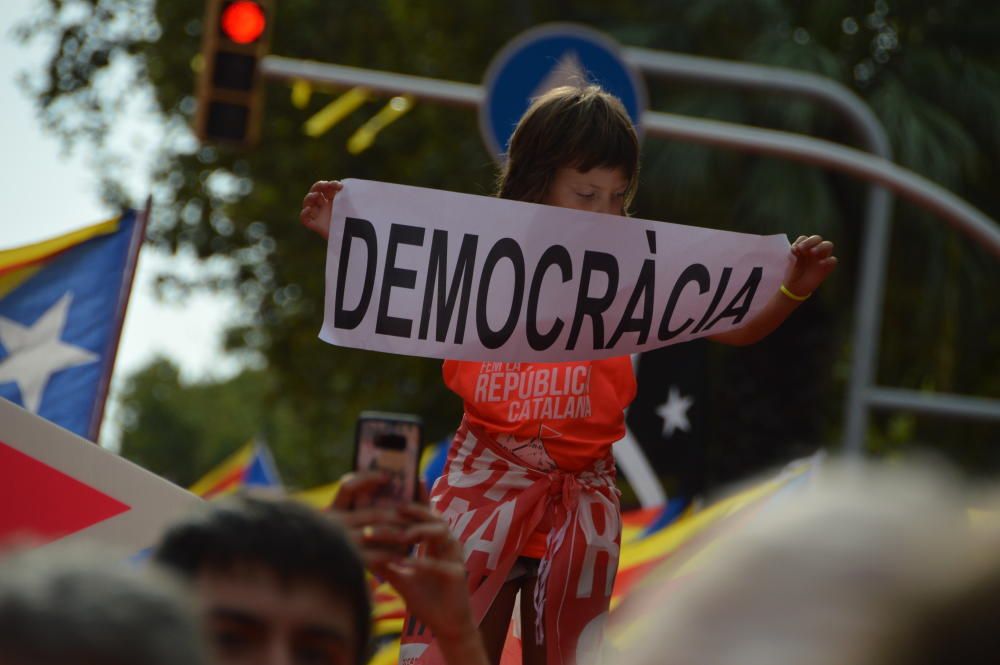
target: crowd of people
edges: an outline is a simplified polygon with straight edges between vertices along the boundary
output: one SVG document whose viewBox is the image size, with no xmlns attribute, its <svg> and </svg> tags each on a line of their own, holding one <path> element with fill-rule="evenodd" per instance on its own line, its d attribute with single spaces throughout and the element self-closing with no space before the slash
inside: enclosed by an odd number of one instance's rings
<svg viewBox="0 0 1000 665">
<path fill-rule="evenodd" d="M 486 656 L 469 608 L 461 550 L 444 521 L 423 504 L 376 505 L 372 497 L 385 478 L 374 472 L 345 476 L 333 506 L 325 513 L 281 496 L 248 493 L 205 504 L 202 509 L 169 527 L 141 569 L 96 550 L 62 550 L 57 546 L 11 554 L 0 560 L 0 664 L 5 665 L 196 665 L 211 663 L 218 665 L 364 665 L 372 655 L 371 606 L 368 571 L 394 584 L 412 613 L 441 637 L 442 656 L 449 664 L 486 665 Z M 421 557 L 410 556 L 415 546 L 421 549 Z"/>
<path fill-rule="evenodd" d="M 364 665 L 373 654 L 369 574 L 392 581 L 413 617 L 435 632 L 442 659 L 451 665 L 485 665 L 490 661 L 480 632 L 471 617 L 462 551 L 443 520 L 424 504 L 374 505 L 369 499 L 382 480 L 377 474 L 350 475 L 327 513 L 276 495 L 244 494 L 209 503 L 167 529 L 147 562 L 114 561 L 102 550 L 50 547 L 2 553 L 0 560 L 0 662 L 4 665 L 319 665 Z M 986 508 L 996 503 L 979 499 L 934 472 L 855 465 L 829 468 L 794 500 L 774 504 L 728 540 L 693 571 L 628 599 L 621 611 L 634 626 L 633 636 L 620 654 L 606 644 L 602 661 L 633 665 L 910 665 L 994 663 L 1000 653 L 1000 549 L 995 512 L 970 520 L 967 509 L 971 500 Z"/>
<path fill-rule="evenodd" d="M 445 359 L 443 380 L 463 400 L 463 418 L 428 503 L 375 501 L 387 478 L 370 472 L 345 477 L 330 511 L 320 513 L 281 497 L 244 496 L 211 503 L 168 530 L 152 554 L 148 574 L 119 570 L 105 560 L 64 562 L 28 552 L 0 563 L 0 665 L 110 665 L 213 662 L 219 665 L 363 665 L 373 654 L 368 574 L 392 584 L 406 604 L 400 665 L 500 665 L 515 631 L 523 665 L 589 665 L 600 662 L 679 665 L 910 665 L 996 662 L 999 652 L 994 624 L 1000 615 L 1000 548 L 968 527 L 963 495 L 942 479 L 848 466 L 784 509 L 773 507 L 718 547 L 722 552 L 616 611 L 635 618 L 633 637 L 623 645 L 604 641 L 621 544 L 621 517 L 611 446 L 625 435 L 624 411 L 637 391 L 630 357 L 553 363 L 487 363 Z M 619 101 L 596 86 L 565 86 L 536 98 L 513 132 L 498 186 L 499 197 L 604 215 L 608 224 L 627 214 L 638 184 L 639 136 Z M 837 264 L 831 241 L 804 234 L 791 243 L 782 284 L 741 327 L 710 335 L 718 343 L 751 344 L 772 333 L 822 284 Z M 512 419 L 508 398 L 491 398 L 481 387 L 493 381 L 512 388 L 555 373 L 579 378 L 590 406 L 579 413 Z M 339 181 L 319 181 L 304 198 L 299 220 L 315 232 L 330 237 L 335 197 L 345 188 Z"/>
</svg>

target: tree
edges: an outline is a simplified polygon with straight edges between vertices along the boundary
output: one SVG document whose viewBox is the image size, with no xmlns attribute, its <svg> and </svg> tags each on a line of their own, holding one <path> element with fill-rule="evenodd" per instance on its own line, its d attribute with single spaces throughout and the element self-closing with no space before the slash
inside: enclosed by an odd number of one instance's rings
<svg viewBox="0 0 1000 665">
<path fill-rule="evenodd" d="M 316 178 L 344 175 L 483 194 L 492 192 L 493 167 L 479 140 L 474 113 L 425 103 L 384 133 L 370 150 L 354 157 L 343 149 L 346 138 L 382 100 L 376 100 L 317 140 L 303 136 L 300 124 L 331 97 L 315 94 L 306 111 L 294 108 L 284 85 L 269 85 L 261 144 L 254 152 L 236 153 L 192 142 L 187 126 L 194 110 L 192 64 L 199 48 L 203 0 L 48 0 L 43 13 L 23 31 L 26 37 L 52 35 L 58 45 L 35 92 L 44 124 L 67 140 L 107 154 L 104 138 L 119 119 L 121 96 L 109 92 L 127 71 L 132 90 L 149 91 L 163 128 L 154 187 L 156 208 L 149 241 L 167 249 L 192 248 L 201 256 L 226 256 L 237 266 L 232 278 L 208 285 L 237 291 L 255 314 L 253 325 L 232 331 L 229 346 L 257 351 L 265 358 L 273 388 L 307 430 L 332 433 L 339 450 L 346 449 L 356 411 L 371 407 L 420 412 L 435 439 L 457 424 L 461 404 L 441 386 L 438 362 L 318 346 L 324 246 L 294 221 L 305 189 Z M 1000 195 L 990 182 L 1000 155 L 1000 128 L 992 121 L 1000 107 L 1000 70 L 992 36 L 1000 26 L 1000 8 L 965 0 L 951 0 L 933 7 L 855 0 L 825 2 L 686 0 L 559 3 L 414 3 L 282 0 L 271 49 L 282 55 L 464 81 L 479 81 L 490 59 L 506 41 L 529 26 L 558 19 L 588 23 L 627 44 L 780 65 L 818 72 L 844 82 L 868 100 L 888 129 L 900 162 L 958 192 L 995 218 L 1000 216 Z M 749 350 L 713 350 L 714 408 L 739 417 L 719 419 L 711 441 L 717 460 L 743 469 L 834 438 L 840 418 L 860 223 L 861 185 L 819 170 L 699 147 L 647 140 L 637 214 L 643 217 L 756 232 L 821 232 L 836 239 L 843 264 L 832 283 L 776 337 Z M 896 215 L 879 380 L 885 384 L 996 395 L 1000 392 L 996 305 L 986 285 L 997 282 L 997 265 L 983 251 L 903 204 Z M 807 103 L 650 82 L 654 108 L 851 140 L 835 118 Z M 891 450 L 901 423 L 912 423 L 906 438 L 939 438 L 968 464 L 983 464 L 982 431 L 897 418 L 872 432 L 877 446 Z M 108 197 L 121 196 L 123 173 L 112 161 L 102 175 Z M 175 288 L 194 288 L 179 275 L 171 275 Z"/>
<path fill-rule="evenodd" d="M 350 463 L 350 453 L 331 445 L 340 438 L 333 432 L 313 432 L 299 419 L 295 406 L 276 394 L 272 372 L 250 368 L 227 380 L 186 382 L 181 379 L 178 367 L 168 359 L 159 358 L 128 378 L 122 396 L 121 454 L 142 466 L 183 486 L 189 486 L 253 438 L 266 442 L 274 456 L 285 483 L 292 487 L 306 488 L 331 482 L 328 469 L 346 468 Z"/>
</svg>

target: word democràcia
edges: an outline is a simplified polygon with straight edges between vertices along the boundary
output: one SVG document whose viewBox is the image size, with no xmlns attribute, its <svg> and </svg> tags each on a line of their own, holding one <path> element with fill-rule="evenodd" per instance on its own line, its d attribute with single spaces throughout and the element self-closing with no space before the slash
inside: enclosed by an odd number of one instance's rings
<svg viewBox="0 0 1000 665">
<path fill-rule="evenodd" d="M 396 266 L 399 245 L 424 247 L 428 230 L 422 227 L 392 223 L 388 235 L 375 324 L 375 333 L 403 338 L 427 340 L 433 319 L 435 341 L 445 343 L 454 319 L 453 343 L 464 342 L 472 291 L 476 292 L 475 331 L 484 348 L 496 349 L 508 342 L 523 317 L 526 340 L 534 351 L 545 351 L 558 342 L 567 350 L 576 350 L 586 320 L 591 321 L 593 350 L 612 349 L 625 333 L 637 334 L 636 344 L 645 345 L 653 333 L 662 345 L 686 331 L 691 335 L 707 332 L 726 318 L 738 325 L 749 311 L 764 271 L 760 265 L 751 268 L 738 292 L 719 310 L 734 269 L 725 266 L 714 285 L 709 269 L 701 263 L 690 263 L 669 286 L 669 295 L 661 311 L 654 311 L 657 289 L 655 263 L 651 257 L 644 260 L 622 315 L 615 321 L 606 321 L 605 315 L 617 296 L 621 271 L 617 256 L 599 251 L 585 251 L 577 271 L 568 249 L 555 243 L 542 252 L 535 266 L 527 266 L 521 246 L 511 238 L 500 238 L 489 249 L 477 273 L 476 256 L 481 250 L 478 234 L 463 233 L 453 271 L 448 275 L 449 232 L 433 229 L 425 272 Z M 357 329 L 368 313 L 373 295 L 379 243 L 374 225 L 366 219 L 346 217 L 339 258 L 333 327 L 345 330 Z M 574 308 L 568 334 L 561 340 L 567 322 L 557 317 L 544 331 L 539 329 L 538 313 L 544 277 L 553 270 L 565 284 L 578 279 Z M 360 299 L 352 308 L 345 304 L 345 282 L 355 240 L 365 245 L 365 277 Z M 413 319 L 388 314 L 392 289 L 417 290 L 418 274 L 422 273 L 421 309 L 415 332 Z M 693 283 L 701 294 L 713 293 L 701 316 L 678 322 L 671 320 L 682 291 Z M 489 297 L 512 297 L 509 315 L 500 327 L 493 328 L 487 316 Z M 500 261 L 507 261 L 513 269 L 513 283 L 497 288 L 493 278 Z M 596 273 L 603 274 L 607 287 L 596 296 L 590 293 Z M 655 248 L 655 233 L 646 231 L 651 251 Z"/>
</svg>

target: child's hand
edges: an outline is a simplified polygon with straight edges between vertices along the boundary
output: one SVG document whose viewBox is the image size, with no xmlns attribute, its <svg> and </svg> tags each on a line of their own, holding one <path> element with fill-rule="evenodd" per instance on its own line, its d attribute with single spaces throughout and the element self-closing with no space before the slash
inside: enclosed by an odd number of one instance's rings
<svg viewBox="0 0 1000 665">
<path fill-rule="evenodd" d="M 335 181 L 319 181 L 314 183 L 303 200 L 300 216 L 301 223 L 324 238 L 328 238 L 333 200 L 336 195 L 343 187 L 342 182 Z"/>
<path fill-rule="evenodd" d="M 795 296 L 790 297 L 780 291 L 776 292 L 762 309 L 744 325 L 736 329 L 711 335 L 710 339 L 727 344 L 741 346 L 755 343 L 773 332 L 827 277 L 837 264 L 837 259 L 833 254 L 833 244 L 817 235 L 807 237 L 801 235 L 791 246 L 793 260 L 784 277 L 784 287 Z"/>
<path fill-rule="evenodd" d="M 799 236 L 790 248 L 795 260 L 786 273 L 784 283 L 787 289 L 797 295 L 806 296 L 810 294 L 821 285 L 837 264 L 837 259 L 833 254 L 834 244 L 817 235 L 807 236 Z"/>
</svg>

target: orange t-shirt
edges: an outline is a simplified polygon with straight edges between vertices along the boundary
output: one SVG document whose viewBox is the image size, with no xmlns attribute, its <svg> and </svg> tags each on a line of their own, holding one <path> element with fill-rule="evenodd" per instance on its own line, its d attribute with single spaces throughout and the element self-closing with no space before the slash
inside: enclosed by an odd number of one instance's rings
<svg viewBox="0 0 1000 665">
<path fill-rule="evenodd" d="M 575 472 L 585 470 L 595 461 L 606 457 L 612 444 L 625 435 L 624 410 L 636 395 L 636 382 L 630 358 L 626 356 L 602 360 L 549 363 L 511 363 L 444 360 L 443 374 L 446 385 L 463 399 L 466 419 L 530 466 L 543 471 L 561 470 Z"/>
<path fill-rule="evenodd" d="M 466 419 L 529 466 L 546 472 L 558 469 L 571 472 L 581 471 L 608 455 L 610 447 L 625 435 L 624 411 L 636 395 L 636 382 L 631 360 L 628 356 L 602 360 L 553 363 L 511 363 L 444 360 L 443 374 L 446 385 L 463 399 Z M 546 536 L 552 525 L 543 520 L 521 551 L 521 556 L 543 558 L 546 548 Z"/>
</svg>

